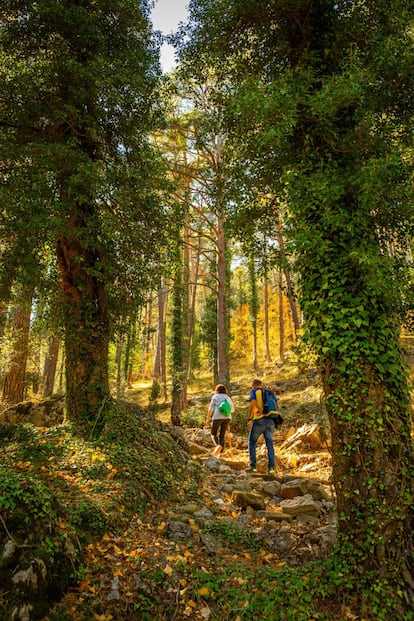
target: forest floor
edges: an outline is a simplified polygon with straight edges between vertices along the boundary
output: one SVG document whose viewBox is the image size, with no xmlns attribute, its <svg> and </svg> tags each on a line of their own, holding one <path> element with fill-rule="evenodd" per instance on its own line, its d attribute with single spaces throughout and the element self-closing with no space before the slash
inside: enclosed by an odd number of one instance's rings
<svg viewBox="0 0 414 621">
<path fill-rule="evenodd" d="M 51 593 L 55 606 L 39 615 L 26 617 L 46 621 L 267 621 L 371 621 L 391 617 L 360 615 L 351 610 L 354 593 L 351 580 L 347 586 L 331 552 L 335 543 L 336 531 L 335 497 L 332 482 L 327 420 L 320 401 L 321 390 L 316 373 L 287 364 L 261 373 L 264 383 L 275 385 L 282 406 L 283 426 L 275 431 L 276 473 L 268 476 L 265 445 L 258 446 L 258 474 L 247 473 L 248 462 L 246 417 L 252 374 L 242 372 L 228 388 L 236 407 L 228 445 L 221 458 L 213 458 L 210 431 L 203 426 L 211 394 L 211 378 L 199 377 L 190 386 L 189 405 L 179 428 L 169 424 L 169 403 L 149 403 L 150 384 L 135 384 L 117 404 L 102 436 L 96 440 L 80 437 L 68 424 L 49 428 L 30 425 L 0 427 L 0 460 L 5 471 L 3 526 L 9 542 L 23 564 L 37 540 L 47 544 L 46 566 L 69 541 L 77 551 L 73 566 L 58 570 L 66 580 L 62 597 Z M 0 586 L 0 610 L 6 605 L 16 568 L 5 583 Z"/>
<path fill-rule="evenodd" d="M 299 376 L 296 369 L 288 369 L 279 379 L 277 387 L 283 406 L 284 425 L 274 434 L 278 468 L 274 476 L 266 475 L 266 452 L 263 444 L 258 446 L 258 474 L 247 474 L 248 462 L 246 419 L 250 378 L 243 378 L 229 388 L 237 408 L 232 425 L 231 444 L 219 460 L 210 456 L 213 448 L 209 432 L 202 427 L 211 392 L 199 388 L 192 398 L 180 432 L 191 460 L 198 466 L 197 482 L 186 480 L 180 494 L 166 495 L 165 500 L 149 499 L 144 516 L 133 518 L 125 529 L 105 532 L 101 539 L 86 546 L 83 576 L 43 621 L 133 620 L 137 619 L 235 621 L 255 619 L 310 619 L 309 603 L 301 604 L 295 612 L 284 593 L 276 596 L 274 569 L 299 567 L 324 556 L 332 547 L 335 537 L 334 505 L 330 502 L 330 509 L 298 520 L 282 513 L 278 502 L 263 490 L 275 484 L 280 486 L 299 479 L 324 488 L 328 497 L 332 491 L 330 453 L 321 433 L 320 391 L 314 374 Z M 233 502 L 235 489 L 264 498 L 262 510 Z M 144 386 L 133 386 L 126 399 L 144 406 L 149 390 Z M 168 427 L 169 408 L 158 407 L 157 418 Z M 316 429 L 311 446 L 300 439 Z M 316 618 L 347 618 L 346 611 Z M 288 441 L 295 433 L 299 439 L 290 446 Z M 295 579 L 291 578 L 290 590 L 296 591 Z M 269 602 L 263 608 L 263 597 Z"/>
</svg>

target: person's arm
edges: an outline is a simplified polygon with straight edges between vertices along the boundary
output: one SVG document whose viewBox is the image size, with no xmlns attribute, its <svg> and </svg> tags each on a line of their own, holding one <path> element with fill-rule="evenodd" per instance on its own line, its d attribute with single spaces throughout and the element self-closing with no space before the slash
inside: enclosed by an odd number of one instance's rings
<svg viewBox="0 0 414 621">
<path fill-rule="evenodd" d="M 215 406 L 214 395 L 210 402 L 209 406 L 205 423 L 205 426 L 209 426 L 210 424 L 211 419 L 214 413 L 215 407 Z"/>
<path fill-rule="evenodd" d="M 256 399 L 251 399 L 249 405 L 248 420 L 247 424 L 249 429 L 251 428 L 253 420 L 253 418 L 257 408 Z"/>
<path fill-rule="evenodd" d="M 213 415 L 214 409 L 210 409 L 210 407 L 207 413 L 206 421 L 205 422 L 205 426 L 208 427 L 210 426 L 211 416 Z"/>
</svg>

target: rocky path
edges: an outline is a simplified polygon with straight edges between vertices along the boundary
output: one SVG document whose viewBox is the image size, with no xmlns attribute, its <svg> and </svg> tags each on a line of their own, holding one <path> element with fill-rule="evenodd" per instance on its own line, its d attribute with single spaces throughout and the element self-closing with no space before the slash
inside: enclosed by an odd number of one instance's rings
<svg viewBox="0 0 414 621">
<path fill-rule="evenodd" d="M 278 444 L 276 437 L 277 466 L 275 475 L 267 475 L 266 449 L 263 443 L 258 445 L 258 474 L 248 473 L 246 439 L 232 438 L 233 446 L 225 451 L 220 458 L 213 457 L 209 432 L 205 430 L 186 430 L 185 435 L 194 459 L 200 462 L 205 470 L 201 490 L 200 502 L 176 508 L 168 519 L 167 535 L 175 539 L 184 538 L 189 535 L 191 520 L 195 520 L 200 530 L 200 537 L 209 552 L 222 551 L 222 545 L 212 537 L 203 537 L 203 528 L 210 528 L 212 520 L 215 527 L 223 520 L 260 541 L 264 549 L 291 565 L 298 565 L 326 554 L 332 549 L 336 534 L 336 517 L 332 486 L 330 482 L 330 457 L 328 452 L 321 450 L 316 428 L 303 427 Z"/>
<path fill-rule="evenodd" d="M 186 619 L 192 621 L 215 618 L 206 598 L 202 596 L 207 587 L 198 588 L 195 596 L 194 576 L 202 572 L 204 576 L 219 576 L 225 567 L 237 566 L 242 580 L 244 573 L 262 566 L 277 567 L 301 565 L 328 554 L 335 542 L 336 526 L 335 506 L 330 483 L 330 454 L 321 447 L 314 429 L 304 428 L 275 438 L 277 465 L 276 475 L 266 475 L 266 451 L 264 446 L 258 446 L 258 474 L 247 473 L 247 448 L 245 439 L 232 437 L 232 446 L 219 458 L 213 457 L 210 434 L 207 430 L 193 429 L 182 430 L 189 451 L 189 462 L 198 462 L 202 469 L 201 481 L 197 494 L 188 501 L 155 505 L 145 521 L 137 520 L 131 523 L 128 531 L 118 535 L 108 534 L 99 542 L 88 547 L 85 560 L 87 578 L 79 583 L 44 621 L 54 621 L 63 617 L 63 611 L 74 621 L 94 619 L 98 621 L 149 619 L 169 620 Z"/>
</svg>

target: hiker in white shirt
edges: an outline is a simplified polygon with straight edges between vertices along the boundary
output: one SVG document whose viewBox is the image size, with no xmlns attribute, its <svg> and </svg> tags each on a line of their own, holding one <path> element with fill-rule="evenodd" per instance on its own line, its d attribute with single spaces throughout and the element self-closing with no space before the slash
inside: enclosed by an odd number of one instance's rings
<svg viewBox="0 0 414 621">
<path fill-rule="evenodd" d="M 216 387 L 209 406 L 206 421 L 206 426 L 210 427 L 210 422 L 212 419 L 211 436 L 216 447 L 212 454 L 217 456 L 224 450 L 225 442 L 225 435 L 230 425 L 231 415 L 234 411 L 234 405 L 231 399 L 227 394 L 227 388 L 222 384 L 218 384 Z"/>
</svg>

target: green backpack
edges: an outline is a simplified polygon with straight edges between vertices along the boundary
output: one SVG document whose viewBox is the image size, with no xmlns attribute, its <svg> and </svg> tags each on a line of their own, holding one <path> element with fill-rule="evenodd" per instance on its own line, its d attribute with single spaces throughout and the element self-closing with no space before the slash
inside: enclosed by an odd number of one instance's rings
<svg viewBox="0 0 414 621">
<path fill-rule="evenodd" d="M 231 412 L 231 407 L 229 402 L 227 399 L 223 399 L 218 408 L 218 411 L 222 414 L 226 416 L 230 416 Z"/>
</svg>

